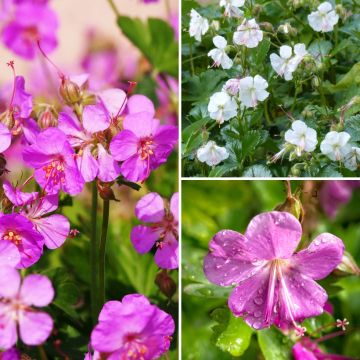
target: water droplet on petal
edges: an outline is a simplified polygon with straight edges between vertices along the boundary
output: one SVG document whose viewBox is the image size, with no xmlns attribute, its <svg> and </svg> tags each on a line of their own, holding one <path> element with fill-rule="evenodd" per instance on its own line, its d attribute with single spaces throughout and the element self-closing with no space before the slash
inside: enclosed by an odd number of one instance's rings
<svg viewBox="0 0 360 360">
<path fill-rule="evenodd" d="M 261 316 L 262 314 L 263 313 L 259 310 L 254 312 L 254 316 L 257 318 Z"/>
<path fill-rule="evenodd" d="M 258 297 L 254 299 L 254 303 L 258 305 L 262 305 L 263 303 L 263 299 L 259 297 Z"/>
<path fill-rule="evenodd" d="M 262 324 L 260 323 L 262 322 L 254 322 L 252 325 L 254 329 L 260 329 Z"/>
</svg>

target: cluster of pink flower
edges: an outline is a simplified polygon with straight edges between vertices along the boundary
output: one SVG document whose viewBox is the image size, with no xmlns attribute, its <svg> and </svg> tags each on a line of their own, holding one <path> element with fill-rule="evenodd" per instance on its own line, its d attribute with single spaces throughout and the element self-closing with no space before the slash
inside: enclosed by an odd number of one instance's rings
<svg viewBox="0 0 360 360">
<path fill-rule="evenodd" d="M 15 347 L 18 328 L 22 342 L 27 345 L 40 345 L 49 338 L 53 328 L 53 320 L 49 315 L 36 309 L 50 304 L 56 295 L 51 282 L 46 276 L 34 274 L 26 276 L 22 281 L 18 269 L 28 268 L 37 262 L 42 255 L 44 246 L 49 249 L 59 248 L 71 234 L 69 219 L 60 214 L 54 214 L 58 207 L 60 191 L 73 196 L 80 194 L 86 183 L 94 181 L 111 187 L 119 176 L 131 182 L 144 182 L 154 170 L 166 162 L 176 145 L 178 137 L 178 130 L 175 124 L 170 108 L 169 93 L 177 91 L 177 83 L 167 76 L 160 80 L 158 92 L 160 106 L 157 112 L 151 100 L 142 95 L 130 95 L 135 85 L 131 83 L 126 92 L 119 88 L 104 89 L 104 84 L 110 84 L 109 79 L 91 82 L 88 74 L 65 76 L 47 56 L 57 45 L 56 31 L 58 27 L 57 17 L 46 0 L 5 0 L 0 11 L 2 41 L 14 53 L 26 59 L 41 55 L 58 73 L 60 104 L 43 106 L 26 90 L 24 77 L 16 75 L 14 61 L 8 63 L 14 74 L 12 90 L 8 98 L 2 100 L 0 119 L 0 176 L 7 173 L 6 162 L 13 148 L 20 146 L 23 162 L 35 171 L 23 184 L 14 186 L 8 181 L 3 182 L 4 199 L 0 216 L 0 349 L 0 358 L 20 359 L 20 353 Z M 153 305 L 143 295 L 133 294 L 124 297 L 122 301 L 111 301 L 105 304 L 99 316 L 99 322 L 91 336 L 91 349 L 95 351 L 94 358 L 100 358 L 104 352 L 107 358 L 155 359 L 168 350 L 175 325 L 172 317 Z M 178 268 L 178 195 L 174 194 L 169 205 L 158 194 L 150 193 L 141 199 L 136 208 L 136 216 L 151 226 L 138 225 L 130 235 L 136 250 L 141 254 L 149 251 L 156 244 L 157 250 L 155 260 L 159 267 L 166 269 Z M 24 189 L 34 179 L 41 190 L 25 193 Z M 82 67 L 91 69 L 94 59 L 86 58 Z M 167 119 L 167 124 L 161 124 L 156 115 Z"/>
</svg>

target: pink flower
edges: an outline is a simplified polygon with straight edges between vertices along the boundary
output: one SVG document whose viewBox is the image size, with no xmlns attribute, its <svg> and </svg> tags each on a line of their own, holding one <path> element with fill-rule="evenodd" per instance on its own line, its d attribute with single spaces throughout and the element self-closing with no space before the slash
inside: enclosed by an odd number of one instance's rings
<svg viewBox="0 0 360 360">
<path fill-rule="evenodd" d="M 98 352 L 107 354 L 107 359 L 137 359 L 150 360 L 158 358 L 169 350 L 171 337 L 175 329 L 175 325 L 172 317 L 154 305 L 151 305 L 149 301 L 145 296 L 138 294 L 126 295 L 121 301 L 110 301 L 105 304 L 99 316 L 99 322 L 91 333 L 91 346 Z"/>
<path fill-rule="evenodd" d="M 18 4 L 15 9 L 10 19 L 3 29 L 2 32 L 2 37 L 4 44 L 16 54 L 26 59 L 32 59 L 36 56 L 37 50 L 37 43 L 39 42 L 44 52 L 49 53 L 53 51 L 57 45 L 56 31 L 58 27 L 58 21 L 55 13 L 45 4 L 27 1 Z"/>
<path fill-rule="evenodd" d="M 23 151 L 23 158 L 25 163 L 29 166 L 35 168 L 35 179 L 44 190 L 49 194 L 57 193 L 61 190 L 72 195 L 77 195 L 82 191 L 84 184 L 84 180 L 77 167 L 74 157 L 74 152 L 67 139 L 65 134 L 58 129 L 54 128 L 48 128 L 37 136 L 33 144 L 25 147 Z"/>
<path fill-rule="evenodd" d="M 46 276 L 38 275 L 34 274 L 26 276 L 21 283 L 21 277 L 18 271 L 10 267 L 0 267 L 0 348 L 7 350 L 13 347 L 16 343 L 18 338 L 17 327 L 19 328 L 19 336 L 25 345 L 41 345 L 49 336 L 53 327 L 53 319 L 46 313 L 38 310 L 35 308 L 44 307 L 50 304 L 54 297 L 54 290 L 50 281 Z"/>
<path fill-rule="evenodd" d="M 358 187 L 360 187 L 360 181 L 355 180 L 345 181 L 330 180 L 324 182 L 321 188 L 319 196 L 320 200 L 320 204 L 327 216 L 334 218 L 338 211 L 341 206 L 349 202 L 352 196 L 353 191 Z"/>
<path fill-rule="evenodd" d="M 12 202 L 14 206 L 21 206 L 20 214 L 28 218 L 33 224 L 35 229 L 41 234 L 44 239 L 45 245 L 50 249 L 55 249 L 61 246 L 65 241 L 69 235 L 70 229 L 70 225 L 69 221 L 65 216 L 58 214 L 54 214 L 47 216 L 43 216 L 53 212 L 58 208 L 58 194 L 48 195 L 40 198 L 38 193 L 26 193 L 22 192 L 17 188 L 12 186 L 9 182 L 5 181 L 3 185 L 5 196 Z"/>
<path fill-rule="evenodd" d="M 177 127 L 168 125 L 161 126 L 159 120 L 153 118 L 153 113 L 146 111 L 134 113 L 130 112 L 125 118 L 123 122 L 123 130 L 113 138 L 110 144 L 110 151 L 114 158 L 119 161 L 123 161 L 120 170 L 122 174 L 127 180 L 136 182 L 146 180 L 150 175 L 151 171 L 157 168 L 166 161 L 173 150 L 178 138 L 178 132 Z"/>
<path fill-rule="evenodd" d="M 177 99 L 178 91 L 178 81 L 174 78 L 167 76 L 165 80 L 160 77 L 157 78 L 157 82 L 158 86 L 156 93 L 160 103 L 160 105 L 157 112 L 160 119 L 164 119 L 166 123 L 172 125 L 176 125 L 178 118 L 177 111 L 177 107 L 178 97 Z"/>
<path fill-rule="evenodd" d="M 0 245 L 5 246 L 2 242 L 10 243 L 16 247 L 18 255 L 15 254 L 15 250 L 13 246 L 5 250 L 13 259 L 20 257 L 20 261 L 16 264 L 16 268 L 26 268 L 32 265 L 38 261 L 42 254 L 44 239 L 33 227 L 33 224 L 25 217 L 19 214 L 12 214 L 0 215 Z"/>
<path fill-rule="evenodd" d="M 2 352 L 0 352 L 0 359 L 3 360 L 21 360 L 21 352 L 14 347 L 6 351 Z"/>
<path fill-rule="evenodd" d="M 273 323 L 282 328 L 294 327 L 300 334 L 305 330 L 296 323 L 302 321 L 306 318 L 321 314 L 327 299 L 327 293 L 313 280 L 320 280 L 332 272 L 341 261 L 344 250 L 343 242 L 334 235 L 327 233 L 320 234 L 306 249 L 294 254 L 302 235 L 301 223 L 290 213 L 273 211 L 257 215 L 250 222 L 244 235 L 234 231 L 228 230 L 221 231 L 214 236 L 209 245 L 210 252 L 204 260 L 204 272 L 210 281 L 221 286 L 236 285 L 228 300 L 229 307 L 235 316 L 242 316 L 249 325 L 256 329 L 268 327 Z"/>
<path fill-rule="evenodd" d="M 149 193 L 140 199 L 136 206 L 135 212 L 138 219 L 150 225 L 139 225 L 134 227 L 131 233 L 131 240 L 136 250 L 141 254 L 149 252 L 156 243 L 157 249 L 155 256 L 155 262 L 160 268 L 169 269 L 174 269 L 178 267 L 178 215 L 179 211 L 178 196 L 178 192 L 172 196 L 169 207 L 165 206 L 164 201 L 158 193 Z"/>
</svg>

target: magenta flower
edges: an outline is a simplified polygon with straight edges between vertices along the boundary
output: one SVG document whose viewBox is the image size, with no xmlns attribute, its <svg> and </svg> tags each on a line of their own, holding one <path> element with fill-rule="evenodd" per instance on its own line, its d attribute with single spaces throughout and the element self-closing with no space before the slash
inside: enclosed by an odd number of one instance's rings
<svg viewBox="0 0 360 360">
<path fill-rule="evenodd" d="M 11 144 L 12 138 L 11 134 L 8 128 L 0 122 L 0 153 L 1 153 L 5 151 L 9 148 Z"/>
<path fill-rule="evenodd" d="M 46 276 L 34 274 L 26 276 L 21 283 L 21 277 L 18 271 L 10 267 L 0 267 L 0 348 L 6 350 L 12 348 L 16 343 L 18 338 L 17 327 L 19 330 L 19 336 L 25 345 L 41 345 L 50 335 L 53 328 L 53 319 L 46 313 L 38 310 L 35 308 L 44 307 L 50 304 L 54 297 L 54 290 L 50 281 Z"/>
<path fill-rule="evenodd" d="M 0 352 L 0 359 L 3 360 L 21 360 L 21 354 L 19 350 L 14 347 L 10 349 L 3 352 Z"/>
<path fill-rule="evenodd" d="M 35 179 L 44 190 L 49 194 L 55 194 L 61 190 L 72 195 L 77 195 L 82 191 L 84 184 L 84 180 L 77 167 L 74 157 L 74 151 L 70 145 L 64 133 L 55 128 L 48 128 L 37 136 L 35 142 L 31 145 L 25 147 L 23 151 L 23 158 L 25 163 L 29 166 L 35 168 Z"/>
<path fill-rule="evenodd" d="M 16 268 L 26 268 L 32 265 L 38 261 L 42 254 L 44 239 L 33 227 L 33 224 L 25 217 L 19 214 L 8 214 L 0 216 L 0 244 L 4 241 L 9 242 L 16 246 L 20 258 L 20 262 L 16 264 Z M 9 251 L 9 256 L 16 257 L 13 247 L 9 247 L 7 251 Z"/>
<path fill-rule="evenodd" d="M 169 269 L 174 269 L 178 267 L 178 215 L 179 211 L 178 196 L 178 192 L 172 196 L 169 207 L 165 206 L 164 201 L 158 193 L 149 193 L 140 199 L 135 208 L 136 217 L 150 226 L 140 225 L 134 227 L 131 233 L 131 240 L 136 250 L 141 254 L 149 252 L 156 243 L 157 249 L 155 256 L 155 262 L 160 268 Z"/>
<path fill-rule="evenodd" d="M 151 305 L 149 301 L 145 296 L 138 294 L 126 295 L 121 301 L 110 301 L 105 304 L 99 316 L 99 322 L 91 333 L 91 344 L 94 350 L 108 355 L 107 359 L 135 359 L 150 360 L 158 358 L 169 350 L 171 337 L 175 329 L 175 325 L 172 317 L 154 305 Z"/>
<path fill-rule="evenodd" d="M 120 169 L 123 176 L 127 179 L 134 182 L 143 181 L 147 179 L 152 171 L 167 161 L 167 159 L 173 150 L 178 138 L 178 132 L 177 127 L 168 125 L 161 126 L 159 120 L 153 118 L 153 113 L 146 112 L 131 113 L 124 118 L 123 125 L 123 130 L 113 138 L 110 144 L 110 151 L 114 158 L 119 161 L 123 161 Z"/>
<path fill-rule="evenodd" d="M 158 110 L 159 118 L 164 119 L 167 124 L 176 125 L 178 121 L 177 110 L 177 106 L 178 100 L 177 95 L 179 91 L 178 82 L 174 77 L 167 76 L 166 81 L 159 77 L 157 79 L 158 89 L 157 87 L 156 93 L 160 103 Z"/>
<path fill-rule="evenodd" d="M 16 245 L 6 240 L 0 240 L 0 264 L 3 266 L 7 266 L 16 267 L 20 261 L 21 257 Z"/>
<path fill-rule="evenodd" d="M 323 209 L 327 216 L 331 218 L 335 217 L 340 207 L 345 204 L 349 202 L 352 196 L 353 191 L 360 186 L 360 181 L 356 180 L 345 181 L 329 180 L 324 182 L 321 188 L 319 196 L 321 205 Z"/>
<path fill-rule="evenodd" d="M 242 316 L 249 325 L 256 329 L 268 327 L 273 323 L 281 328 L 294 327 L 300 334 L 305 331 L 296 323 L 302 321 L 306 318 L 321 314 L 327 299 L 327 293 L 313 280 L 320 280 L 332 272 L 341 261 L 344 250 L 343 242 L 334 235 L 327 233 L 320 234 L 312 242 L 309 247 L 294 254 L 302 235 L 301 223 L 290 213 L 273 211 L 257 215 L 250 222 L 244 235 L 234 231 L 228 230 L 221 231 L 214 236 L 209 245 L 210 252 L 204 260 L 204 271 L 207 278 L 212 282 L 221 286 L 236 285 L 228 300 L 229 307 L 235 316 Z"/>
<path fill-rule="evenodd" d="M 17 188 L 12 186 L 9 182 L 5 181 L 3 185 L 5 196 L 14 204 L 12 205 L 21 207 L 20 214 L 28 218 L 33 224 L 35 229 L 43 236 L 45 244 L 49 249 L 54 249 L 60 247 L 65 241 L 69 235 L 70 229 L 70 224 L 68 219 L 64 216 L 59 214 L 45 215 L 54 212 L 58 207 L 58 194 L 48 195 L 39 198 L 39 194 L 35 192 L 31 193 L 24 193 Z"/>
<path fill-rule="evenodd" d="M 45 4 L 27 1 L 17 5 L 14 12 L 9 21 L 2 30 L 2 37 L 4 44 L 16 54 L 26 59 L 33 59 L 37 53 L 37 43 L 39 42 L 43 51 L 46 53 L 50 53 L 56 48 L 57 44 L 56 31 L 58 27 L 58 22 L 56 14 Z"/>
</svg>

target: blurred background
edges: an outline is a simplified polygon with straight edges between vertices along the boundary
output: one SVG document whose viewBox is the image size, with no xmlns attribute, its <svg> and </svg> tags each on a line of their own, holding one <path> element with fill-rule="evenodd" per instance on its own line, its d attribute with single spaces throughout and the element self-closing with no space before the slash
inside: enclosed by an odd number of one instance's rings
<svg viewBox="0 0 360 360">
<path fill-rule="evenodd" d="M 203 260 L 208 251 L 208 243 L 217 232 L 223 229 L 231 229 L 243 233 L 251 219 L 259 213 L 273 210 L 286 199 L 286 190 L 285 183 L 279 180 L 269 181 L 188 181 L 182 183 L 182 256 L 183 260 L 182 273 L 183 280 L 182 313 L 182 348 L 184 360 L 234 359 L 241 354 L 241 358 L 250 360 L 259 359 L 284 360 L 292 358 L 291 351 L 294 342 L 274 329 L 254 332 L 249 339 L 249 328 L 239 320 L 229 319 L 230 314 L 226 304 L 231 288 L 220 287 L 209 283 L 205 277 L 202 268 Z M 300 247 L 304 247 L 320 233 L 329 231 L 342 239 L 349 254 L 358 262 L 360 261 L 360 211 L 359 207 L 360 195 L 360 181 L 330 181 L 291 181 L 292 193 L 299 191 L 299 198 L 304 208 L 302 225 L 303 229 L 303 236 Z M 355 358 L 359 358 L 360 340 L 360 280 L 357 266 L 353 264 L 352 269 L 347 269 L 351 274 L 338 271 L 320 282 L 329 294 L 330 312 L 310 320 L 305 325 L 312 329 L 325 326 L 323 336 L 335 331 L 334 327 L 326 325 L 337 319 L 347 318 L 350 323 L 346 334 L 320 343 L 323 352 L 346 355 Z M 245 331 L 250 343 L 249 347 L 244 346 Z"/>
</svg>

